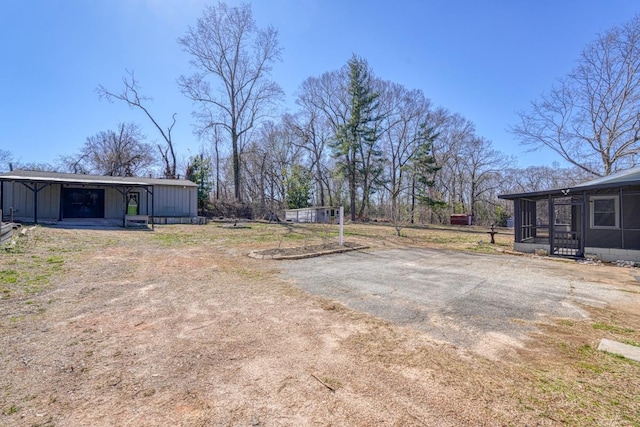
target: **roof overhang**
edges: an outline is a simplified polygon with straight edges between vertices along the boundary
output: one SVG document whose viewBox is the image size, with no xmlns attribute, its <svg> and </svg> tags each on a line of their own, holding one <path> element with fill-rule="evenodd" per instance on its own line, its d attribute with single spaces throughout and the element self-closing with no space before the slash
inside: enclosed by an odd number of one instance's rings
<svg viewBox="0 0 640 427">
<path fill-rule="evenodd" d="M 498 198 L 507 200 L 524 199 L 542 199 L 546 197 L 563 196 L 569 196 L 573 194 L 581 194 L 584 192 L 633 186 L 640 186 L 640 182 L 636 179 L 631 181 L 623 181 L 598 184 L 591 184 L 587 183 L 564 189 L 558 189 L 542 191 L 521 193 L 499 195 Z"/>
<path fill-rule="evenodd" d="M 191 181 L 182 179 L 163 179 L 157 178 L 135 177 L 105 176 L 38 171 L 16 170 L 10 172 L 0 173 L 0 182 L 12 182 L 52 184 L 90 185 L 120 187 L 140 187 L 163 186 L 169 186 L 186 188 L 189 187 L 197 187 L 197 184 Z"/>
<path fill-rule="evenodd" d="M 552 196 L 568 195 L 571 189 L 565 189 L 563 190 L 558 189 L 554 190 L 550 190 L 532 192 L 498 195 L 499 199 L 513 200 L 520 199 L 543 199 Z"/>
<path fill-rule="evenodd" d="M 501 195 L 497 196 L 501 199 L 513 200 L 525 198 L 540 199 L 547 197 L 560 196 L 568 196 L 572 194 L 580 193 L 584 192 L 633 186 L 640 186 L 640 167 L 635 167 L 630 169 L 619 171 L 610 175 L 602 177 L 576 185 L 570 188 L 541 191 Z"/>
<path fill-rule="evenodd" d="M 4 174 L 0 176 L 0 181 L 28 182 L 47 183 L 74 184 L 109 186 L 150 186 L 150 184 L 140 181 L 126 180 L 118 179 L 118 177 L 109 177 L 106 179 L 100 179 L 100 177 L 83 178 L 83 174 L 73 178 L 63 177 L 49 177 L 29 176 Z"/>
</svg>

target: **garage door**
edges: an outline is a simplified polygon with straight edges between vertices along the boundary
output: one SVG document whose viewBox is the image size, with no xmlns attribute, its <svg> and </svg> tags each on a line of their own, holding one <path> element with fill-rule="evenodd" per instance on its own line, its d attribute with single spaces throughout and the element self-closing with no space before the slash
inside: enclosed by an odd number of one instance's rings
<svg viewBox="0 0 640 427">
<path fill-rule="evenodd" d="M 62 188 L 62 205 L 63 207 L 62 218 L 105 218 L 105 193 L 104 189 L 68 188 Z"/>
</svg>

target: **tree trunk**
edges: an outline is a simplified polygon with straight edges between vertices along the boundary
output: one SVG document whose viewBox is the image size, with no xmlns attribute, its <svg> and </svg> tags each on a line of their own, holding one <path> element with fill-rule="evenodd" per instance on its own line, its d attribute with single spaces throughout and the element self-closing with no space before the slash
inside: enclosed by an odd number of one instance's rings
<svg viewBox="0 0 640 427">
<path fill-rule="evenodd" d="M 319 187 L 320 197 L 320 206 L 325 206 L 325 196 L 324 191 L 323 176 L 320 161 L 318 161 L 317 163 L 316 161 L 317 178 L 317 182 Z"/>
<path fill-rule="evenodd" d="M 219 141 L 216 139 L 214 147 L 215 151 L 216 176 L 216 200 L 220 200 L 220 167 L 219 146 Z"/>
<path fill-rule="evenodd" d="M 399 189 L 397 189 L 396 177 L 395 170 L 391 178 L 391 190 L 390 194 L 391 198 L 391 215 L 396 223 L 396 218 L 400 219 L 398 207 L 398 201 Z"/>
<path fill-rule="evenodd" d="M 415 217 L 415 208 L 416 204 L 415 189 L 415 176 L 414 174 L 412 178 L 411 193 L 411 214 L 410 223 L 414 225 Z"/>
<path fill-rule="evenodd" d="M 365 218 L 366 207 L 368 206 L 369 200 L 368 196 L 369 192 L 369 186 L 367 177 L 365 176 L 362 183 L 362 200 L 358 215 L 358 218 L 362 219 Z"/>
<path fill-rule="evenodd" d="M 232 154 L 234 186 L 234 196 L 236 201 L 241 202 L 242 200 L 241 194 L 240 179 L 240 159 L 238 145 L 238 136 L 233 128 L 231 132 L 232 144 L 232 148 L 233 152 Z"/>
<path fill-rule="evenodd" d="M 356 184 L 356 166 L 355 161 L 351 161 L 349 168 L 349 185 L 350 207 L 350 215 L 351 221 L 355 221 L 356 217 L 356 195 L 357 191 Z"/>
</svg>

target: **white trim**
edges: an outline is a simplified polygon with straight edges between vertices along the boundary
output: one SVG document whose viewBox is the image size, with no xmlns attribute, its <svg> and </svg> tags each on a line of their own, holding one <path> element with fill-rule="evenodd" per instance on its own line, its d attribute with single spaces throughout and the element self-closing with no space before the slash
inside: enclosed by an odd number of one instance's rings
<svg viewBox="0 0 640 427">
<path fill-rule="evenodd" d="M 601 195 L 599 196 L 590 196 L 589 199 L 589 224 L 591 229 L 620 229 L 620 222 L 619 195 Z M 614 226 L 610 226 L 594 225 L 594 217 L 595 211 L 593 202 L 596 200 L 609 200 L 614 199 L 614 214 L 615 224 Z"/>
</svg>

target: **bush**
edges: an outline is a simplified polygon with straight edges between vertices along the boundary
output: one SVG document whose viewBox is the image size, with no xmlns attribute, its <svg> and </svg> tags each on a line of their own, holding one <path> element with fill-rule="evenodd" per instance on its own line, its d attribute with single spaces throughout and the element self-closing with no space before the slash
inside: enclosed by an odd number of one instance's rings
<svg viewBox="0 0 640 427">
<path fill-rule="evenodd" d="M 211 218 L 230 218 L 253 219 L 253 210 L 250 204 L 240 202 L 223 200 L 215 200 L 210 202 L 209 202 L 203 212 L 204 216 Z"/>
</svg>

